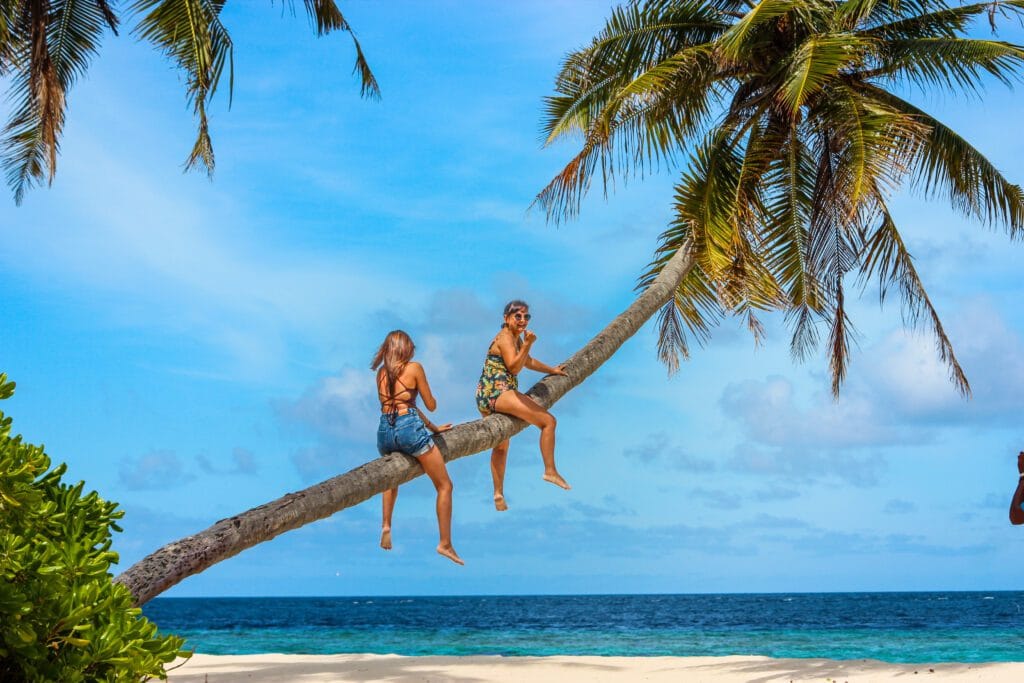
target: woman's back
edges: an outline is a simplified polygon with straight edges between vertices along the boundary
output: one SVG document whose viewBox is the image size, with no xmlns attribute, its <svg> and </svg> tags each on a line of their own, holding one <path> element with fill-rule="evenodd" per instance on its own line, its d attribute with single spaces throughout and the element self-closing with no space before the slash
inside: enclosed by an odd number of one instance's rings
<svg viewBox="0 0 1024 683">
<path fill-rule="evenodd" d="M 414 406 L 417 395 L 418 384 L 417 380 L 419 364 L 414 362 L 409 362 L 400 368 L 394 379 L 393 385 L 389 380 L 385 368 L 381 367 L 377 373 L 377 387 L 382 413 L 394 413 L 403 411 Z"/>
</svg>

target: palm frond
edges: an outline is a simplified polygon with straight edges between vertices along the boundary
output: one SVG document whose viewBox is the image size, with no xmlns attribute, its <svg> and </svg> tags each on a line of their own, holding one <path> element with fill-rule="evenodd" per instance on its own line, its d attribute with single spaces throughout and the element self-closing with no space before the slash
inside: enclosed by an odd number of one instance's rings
<svg viewBox="0 0 1024 683">
<path fill-rule="evenodd" d="M 701 346 L 710 338 L 710 329 L 720 322 L 724 313 L 717 297 L 715 288 L 700 264 L 698 256 L 698 262 L 682 280 L 673 297 L 660 312 L 657 323 L 659 333 L 658 356 L 672 374 L 678 370 L 680 360 L 689 358 L 689 338 L 691 334 Z M 699 247 L 690 237 L 685 225 L 676 224 L 661 237 L 661 245 L 654 259 L 639 281 L 637 289 L 646 288 L 657 276 L 663 267 L 679 249 L 699 251 Z"/>
<path fill-rule="evenodd" d="M 3 164 L 8 185 L 13 189 L 16 205 L 21 203 L 26 192 L 45 177 L 47 170 L 47 155 L 38 114 L 34 108 L 34 103 L 31 97 L 26 73 L 14 81 L 13 89 L 25 95 L 4 129 L 2 148 Z"/>
<path fill-rule="evenodd" d="M 805 360 L 817 345 L 818 339 L 814 316 L 823 312 L 823 302 L 820 292 L 821 287 L 811 265 L 809 228 L 812 222 L 819 173 L 796 128 L 778 121 L 774 124 L 775 133 L 765 139 L 765 146 L 782 152 L 774 158 L 770 172 L 765 177 L 765 190 L 768 196 L 762 227 L 763 243 L 762 254 L 767 267 L 776 277 L 787 296 L 787 320 L 793 327 L 791 342 L 791 353 L 795 359 Z"/>
<path fill-rule="evenodd" d="M 874 45 L 874 41 L 858 37 L 849 33 L 812 35 L 797 48 L 790 63 L 786 65 L 786 75 L 780 91 L 780 98 L 795 118 L 797 113 L 810 97 L 818 92 L 828 83 L 836 79 L 844 68 L 861 63 L 868 52 Z"/>
<path fill-rule="evenodd" d="M 939 12 L 949 6 L 946 0 L 841 0 L 835 10 L 836 24 L 847 29 L 858 27 L 868 29 L 902 21 L 908 18 Z"/>
<path fill-rule="evenodd" d="M 851 345 L 855 340 L 855 331 L 845 308 L 845 299 L 842 278 L 837 278 L 834 283 L 834 296 L 835 306 L 833 311 L 828 344 L 832 394 L 835 398 L 839 396 L 841 386 L 846 377 L 851 351 Z"/>
<path fill-rule="evenodd" d="M 64 123 L 65 91 L 51 57 L 47 36 L 51 19 L 51 4 L 45 0 L 32 0 L 23 4 L 8 31 L 15 35 L 13 61 L 18 63 L 19 74 L 13 80 L 9 97 L 16 105 L 4 131 L 3 150 L 4 165 L 8 181 L 14 190 L 16 203 L 20 204 L 26 190 L 47 176 L 51 183 L 55 172 L 60 133 Z"/>
<path fill-rule="evenodd" d="M 759 0 L 743 17 L 724 32 L 718 42 L 723 53 L 729 59 L 738 59 L 742 53 L 748 49 L 748 42 L 758 27 L 789 12 L 798 6 L 799 0 Z"/>
<path fill-rule="evenodd" d="M 875 100 L 914 117 L 926 132 L 913 160 L 912 177 L 913 185 L 928 198 L 944 191 L 952 206 L 963 214 L 988 224 L 1001 223 L 1007 226 L 1011 237 L 1020 237 L 1024 232 L 1024 194 L 1020 186 L 1009 182 L 987 158 L 954 131 L 927 113 L 893 94 L 876 87 L 865 85 L 859 88 Z"/>
<path fill-rule="evenodd" d="M 186 170 L 202 165 L 210 176 L 214 169 L 206 106 L 217 88 L 226 64 L 229 71 L 229 100 L 233 84 L 233 45 L 228 32 L 219 18 L 225 0 L 137 0 L 130 8 L 131 13 L 140 16 L 135 32 L 140 39 L 152 43 L 170 57 L 187 76 L 187 96 L 197 119 L 197 139 L 185 164 Z"/>
<path fill-rule="evenodd" d="M 987 74 L 1009 87 L 1021 81 L 1024 68 L 1024 47 L 1002 41 L 949 37 L 925 37 L 905 40 L 889 40 L 879 44 L 884 47 L 875 54 L 879 65 L 858 75 L 862 79 L 882 79 L 905 82 L 926 89 L 941 89 L 978 95 L 983 82 L 982 75 Z"/>
<path fill-rule="evenodd" d="M 852 220 L 855 214 L 871 206 L 873 188 L 879 188 L 883 191 L 893 191 L 898 188 L 909 169 L 925 129 L 918 119 L 897 108 L 887 105 L 879 100 L 865 101 L 856 90 L 845 83 L 830 86 L 829 98 L 810 110 L 807 116 L 811 126 L 829 131 L 831 150 L 836 156 L 833 191 L 822 197 L 834 206 L 846 203 L 848 216 L 845 220 Z"/>
<path fill-rule="evenodd" d="M 632 2 L 616 8 L 590 46 L 570 53 L 564 60 L 555 81 L 556 96 L 549 104 L 542 128 L 547 144 L 569 131 L 580 132 L 586 130 L 592 121 L 604 108 L 608 100 L 637 75 L 690 47 L 710 42 L 728 27 L 713 9 L 701 2 Z"/>
<path fill-rule="evenodd" d="M 349 33 L 356 51 L 356 58 L 352 73 L 360 76 L 361 85 L 360 92 L 361 96 L 379 100 L 381 96 L 379 85 L 366 59 L 360 44 L 353 29 L 340 10 L 334 0 L 304 0 L 304 5 L 309 17 L 316 27 L 317 35 L 321 36 L 336 30 L 341 30 Z M 293 5 L 295 0 L 288 0 Z"/>
<path fill-rule="evenodd" d="M 356 58 L 352 73 L 359 73 L 361 84 L 360 92 L 361 96 L 376 100 L 381 99 L 381 93 L 379 85 L 362 50 L 361 45 L 356 37 L 354 32 L 348 29 L 356 51 Z"/>
<path fill-rule="evenodd" d="M 679 149 L 679 141 L 689 138 L 706 121 L 715 92 L 713 51 L 707 41 L 717 36 L 726 26 L 712 9 L 701 3 L 665 2 L 633 3 L 617 9 L 590 47 L 568 55 L 556 79 L 556 95 L 548 98 L 542 129 L 546 145 L 566 135 L 583 133 L 583 148 L 537 196 L 534 203 L 543 206 L 550 222 L 574 217 L 595 171 L 600 167 L 606 191 L 611 179 L 644 172 L 650 164 L 669 159 Z"/>
<path fill-rule="evenodd" d="M 1010 15 L 1024 13 L 1024 0 L 1000 0 L 996 2 L 987 2 L 967 4 L 951 7 L 943 2 L 924 2 L 920 8 L 906 8 L 904 2 L 900 3 L 901 11 L 890 13 L 880 21 L 867 26 L 860 30 L 861 34 L 885 40 L 937 37 L 951 38 L 965 34 L 973 19 L 981 15 L 990 13 L 995 5 Z"/>
<path fill-rule="evenodd" d="M 883 302 L 889 288 L 894 285 L 900 292 L 905 322 L 912 327 L 919 327 L 924 319 L 928 319 L 936 339 L 936 344 L 940 359 L 947 365 L 950 379 L 959 392 L 967 398 L 971 393 L 969 382 L 957 359 L 951 342 L 917 272 L 912 259 L 887 208 L 883 206 L 883 214 L 880 226 L 867 238 L 862 254 L 861 277 L 865 283 L 873 277 L 877 277 Z"/>
<path fill-rule="evenodd" d="M 701 263 L 711 278 L 718 280 L 733 263 L 735 253 L 734 248 L 740 229 L 738 222 L 737 189 L 743 166 L 743 159 L 735 141 L 724 129 L 718 129 L 697 146 L 688 166 L 676 188 L 674 205 L 677 223 L 688 225 L 697 248 Z"/>
<path fill-rule="evenodd" d="M 656 324 L 658 332 L 657 352 L 659 360 L 665 365 L 670 376 L 678 371 L 681 359 L 688 359 L 690 355 L 687 338 L 683 329 L 683 325 L 679 308 L 679 297 L 675 296 L 663 306 L 657 317 Z"/>
<path fill-rule="evenodd" d="M 600 169 L 605 193 L 614 178 L 628 179 L 634 173 L 642 173 L 652 164 L 670 160 L 677 152 L 681 141 L 686 141 L 703 128 L 708 120 L 716 91 L 710 64 L 711 54 L 705 46 L 696 46 L 672 58 L 671 68 L 676 68 L 675 78 L 669 74 L 670 66 L 661 71 L 660 65 L 622 86 L 630 92 L 605 92 L 606 102 L 601 111 L 589 112 L 564 100 L 549 100 L 550 108 L 561 108 L 553 125 L 563 132 L 570 126 L 587 125 L 582 149 L 537 195 L 533 203 L 544 207 L 548 220 L 555 222 L 576 217 L 596 170 Z M 678 71 L 678 65 L 683 63 L 696 66 Z"/>
<path fill-rule="evenodd" d="M 104 0 L 35 0 L 28 3 L 0 3 L 0 35 L 7 34 L 0 51 L 0 64 L 10 64 L 22 73 L 10 83 L 9 99 L 15 103 L 12 114 L 4 130 L 2 156 L 8 182 L 14 191 L 15 202 L 20 204 L 27 190 L 45 178 L 51 183 L 56 172 L 58 151 L 65 118 L 66 94 L 78 77 L 83 75 L 96 52 L 105 27 L 116 31 L 116 20 Z"/>
</svg>

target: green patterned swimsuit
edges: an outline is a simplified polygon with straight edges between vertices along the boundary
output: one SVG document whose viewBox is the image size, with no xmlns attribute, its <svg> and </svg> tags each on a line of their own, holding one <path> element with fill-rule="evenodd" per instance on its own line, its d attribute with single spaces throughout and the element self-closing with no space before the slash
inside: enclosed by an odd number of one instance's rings
<svg viewBox="0 0 1024 683">
<path fill-rule="evenodd" d="M 486 357 L 477 389 L 476 398 L 477 406 L 480 413 L 485 416 L 494 412 L 497 399 L 503 392 L 511 390 L 518 390 L 518 376 L 510 372 L 500 354 L 488 353 Z"/>
</svg>

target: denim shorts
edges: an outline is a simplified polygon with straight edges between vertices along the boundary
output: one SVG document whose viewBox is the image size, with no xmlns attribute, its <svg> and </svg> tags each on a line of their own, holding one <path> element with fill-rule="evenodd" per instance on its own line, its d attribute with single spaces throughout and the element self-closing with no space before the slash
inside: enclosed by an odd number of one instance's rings
<svg viewBox="0 0 1024 683">
<path fill-rule="evenodd" d="M 434 444 L 429 432 L 415 408 L 410 408 L 406 414 L 397 416 L 393 418 L 385 414 L 381 414 L 377 437 L 377 446 L 381 456 L 393 452 L 399 452 L 418 457 L 424 455 Z"/>
</svg>

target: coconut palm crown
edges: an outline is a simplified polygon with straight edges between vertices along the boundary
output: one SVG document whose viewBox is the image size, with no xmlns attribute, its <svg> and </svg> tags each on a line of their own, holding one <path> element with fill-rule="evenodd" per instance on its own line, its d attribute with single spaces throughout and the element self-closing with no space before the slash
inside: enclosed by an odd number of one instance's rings
<svg viewBox="0 0 1024 683">
<path fill-rule="evenodd" d="M 968 382 L 886 203 L 904 182 L 927 197 L 945 197 L 958 212 L 986 224 L 999 224 L 1017 238 L 1024 227 L 1024 196 L 980 152 L 952 130 L 904 97 L 903 93 L 943 91 L 978 96 L 989 77 L 1009 86 L 1021 78 L 1024 48 L 1004 41 L 971 37 L 968 32 L 975 20 L 987 18 L 994 33 L 998 19 L 1024 13 L 1024 0 L 952 6 L 937 0 L 651 0 L 618 7 L 590 46 L 568 54 L 556 79 L 556 94 L 548 98 L 544 127 L 547 143 L 568 136 L 582 136 L 582 149 L 536 198 L 552 221 L 574 217 L 595 173 L 600 172 L 606 190 L 614 180 L 687 160 L 675 189 L 674 216 L 640 285 L 648 283 L 677 248 L 694 248 L 697 263 L 659 315 L 659 354 L 672 371 L 688 353 L 688 337 L 704 342 L 712 326 L 728 313 L 742 315 L 757 340 L 762 331 L 756 312 L 782 308 L 792 329 L 791 351 L 801 361 L 817 347 L 825 328 L 834 395 L 845 377 L 854 332 L 845 305 L 847 285 L 878 281 L 882 300 L 893 287 L 899 292 L 907 324 L 931 326 L 952 382 L 965 396 L 971 393 Z"/>
<path fill-rule="evenodd" d="M 16 202 L 20 203 L 26 190 L 45 179 L 52 182 L 56 169 L 68 93 L 75 81 L 85 74 L 107 29 L 117 35 L 121 4 L 134 25 L 132 32 L 141 40 L 150 43 L 166 54 L 185 75 L 187 97 L 197 119 L 197 137 L 185 163 L 186 170 L 200 167 L 213 174 L 214 156 L 206 108 L 227 66 L 230 90 L 233 83 L 232 40 L 220 17 L 226 0 L 136 0 L 121 3 L 116 0 L 0 0 L 0 76 L 9 82 L 8 102 L 11 109 L 0 146 L 0 156 Z M 379 88 L 348 22 L 333 0 L 303 0 L 304 7 L 318 36 L 337 30 L 351 33 L 356 53 L 355 71 L 361 78 L 361 94 L 379 98 Z M 295 0 L 282 0 L 284 6 L 294 13 Z"/>
</svg>

